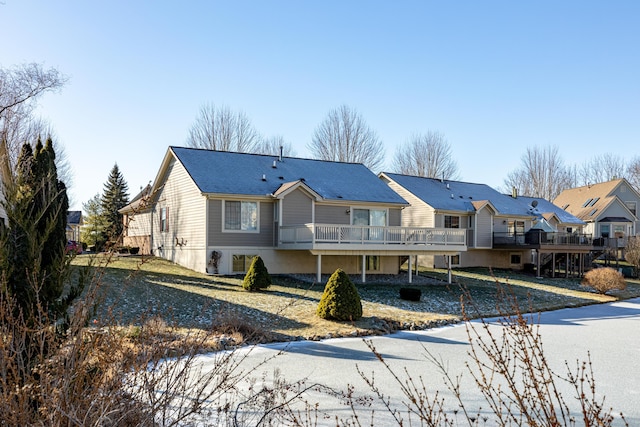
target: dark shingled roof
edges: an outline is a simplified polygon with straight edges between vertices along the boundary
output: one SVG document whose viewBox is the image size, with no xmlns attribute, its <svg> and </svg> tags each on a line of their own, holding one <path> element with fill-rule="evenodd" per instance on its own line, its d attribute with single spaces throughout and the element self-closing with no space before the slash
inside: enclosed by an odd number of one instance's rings
<svg viewBox="0 0 640 427">
<path fill-rule="evenodd" d="M 497 209 L 500 214 L 517 215 L 530 215 L 520 202 L 497 191 L 485 184 L 480 184 L 445 180 L 389 173 L 383 173 L 417 197 L 437 210 L 450 211 L 475 212 L 474 201 L 489 201 Z"/>
<path fill-rule="evenodd" d="M 67 224 L 80 224 L 82 216 L 82 211 L 68 211 L 67 218 Z"/>
<path fill-rule="evenodd" d="M 488 202 L 502 215 L 528 216 L 542 218 L 544 213 L 554 213 L 562 223 L 577 224 L 584 224 L 583 221 L 544 199 L 521 196 L 513 197 L 499 192 L 485 184 L 470 183 L 397 174 L 384 172 L 385 175 L 406 189 L 436 210 L 446 211 L 473 212 Z M 536 200 L 536 206 L 532 206 Z"/>
<path fill-rule="evenodd" d="M 213 194 L 228 194 L 254 196 L 262 196 L 274 194 L 283 184 L 301 180 L 310 188 L 326 200 L 338 200 L 396 204 L 407 205 L 406 201 L 392 190 L 363 164 L 326 161 L 286 157 L 280 161 L 277 156 L 218 151 L 177 147 L 169 147 L 183 165 L 201 192 Z"/>
</svg>

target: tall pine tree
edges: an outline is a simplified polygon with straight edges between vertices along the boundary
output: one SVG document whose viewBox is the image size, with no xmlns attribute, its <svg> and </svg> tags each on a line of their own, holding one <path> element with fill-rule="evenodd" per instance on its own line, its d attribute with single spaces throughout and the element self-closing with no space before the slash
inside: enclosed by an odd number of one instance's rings
<svg viewBox="0 0 640 427">
<path fill-rule="evenodd" d="M 117 212 L 129 203 L 128 186 L 123 176 L 119 170 L 118 166 L 116 163 L 113 167 L 105 184 L 101 202 L 102 206 L 102 213 L 104 217 L 106 237 L 107 242 L 116 243 L 120 241 L 123 229 L 122 215 Z"/>
<path fill-rule="evenodd" d="M 65 255 L 66 233 L 66 219 L 68 207 L 68 201 L 65 184 L 58 179 L 52 140 L 49 138 L 44 146 L 39 138 L 34 149 L 27 142 L 23 145 L 18 161 L 14 179 L 5 184 L 6 195 L 5 208 L 7 212 L 8 226 L 2 233 L 0 241 L 0 262 L 6 274 L 4 289 L 16 300 L 17 306 L 26 320 L 45 313 L 54 318 L 62 317 L 75 295 L 63 297 L 64 282 L 67 278 L 68 268 L 68 259 Z"/>
</svg>

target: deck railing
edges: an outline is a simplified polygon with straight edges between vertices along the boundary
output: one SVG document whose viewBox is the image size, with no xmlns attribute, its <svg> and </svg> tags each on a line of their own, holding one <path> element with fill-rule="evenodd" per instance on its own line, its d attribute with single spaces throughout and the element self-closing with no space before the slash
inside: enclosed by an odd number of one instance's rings
<svg viewBox="0 0 640 427">
<path fill-rule="evenodd" d="M 583 234 L 556 232 L 531 232 L 523 233 L 495 232 L 493 235 L 493 242 L 494 246 L 508 245 L 509 246 L 529 246 L 533 245 L 548 246 L 593 246 L 594 243 L 591 234 Z"/>
<path fill-rule="evenodd" d="M 279 244 L 300 244 L 304 243 L 319 244 L 342 244 L 346 245 L 363 244 L 404 245 L 441 245 L 464 246 L 466 242 L 466 230 L 462 229 L 434 228 L 390 226 L 391 227 L 319 224 L 310 223 L 296 226 L 281 226 L 279 232 Z"/>
</svg>

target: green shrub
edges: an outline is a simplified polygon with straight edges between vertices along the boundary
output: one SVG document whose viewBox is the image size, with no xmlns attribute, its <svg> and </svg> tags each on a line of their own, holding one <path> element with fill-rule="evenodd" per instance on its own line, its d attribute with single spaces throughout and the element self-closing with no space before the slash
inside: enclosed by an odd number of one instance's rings
<svg viewBox="0 0 640 427">
<path fill-rule="evenodd" d="M 356 287 L 351 281 L 348 275 L 342 269 L 337 269 L 331 276 L 326 285 L 322 296 L 317 308 L 317 315 L 324 319 L 347 320 L 356 320 L 362 317 L 362 307 L 361 300 Z"/>
<path fill-rule="evenodd" d="M 252 261 L 250 267 L 245 276 L 242 285 L 245 290 L 251 291 L 255 291 L 268 288 L 273 283 L 267 269 L 260 256 L 255 256 Z"/>
<path fill-rule="evenodd" d="M 586 273 L 581 283 L 584 286 L 590 287 L 599 293 L 603 294 L 614 289 L 622 290 L 626 289 L 626 282 L 623 275 L 615 269 L 608 267 L 604 268 L 596 268 Z"/>
</svg>

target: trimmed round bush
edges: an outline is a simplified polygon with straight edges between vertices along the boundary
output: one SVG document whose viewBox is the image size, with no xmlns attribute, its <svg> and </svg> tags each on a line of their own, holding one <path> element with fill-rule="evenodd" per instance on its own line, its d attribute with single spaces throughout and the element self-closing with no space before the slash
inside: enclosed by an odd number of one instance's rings
<svg viewBox="0 0 640 427">
<path fill-rule="evenodd" d="M 344 320 L 356 320 L 362 317 L 362 304 L 357 289 L 348 276 L 342 269 L 337 269 L 331 276 L 327 282 L 324 291 L 317 308 L 317 315 L 323 319 Z"/>
<path fill-rule="evenodd" d="M 260 256 L 255 256 L 252 261 L 250 267 L 245 276 L 242 285 L 245 290 L 252 291 L 256 291 L 268 288 L 273 283 L 267 269 Z"/>
<path fill-rule="evenodd" d="M 591 287 L 597 292 L 603 294 L 611 290 L 622 290 L 626 289 L 626 282 L 621 272 L 609 267 L 598 268 L 588 271 L 585 275 L 581 283 L 584 286 Z"/>
</svg>

